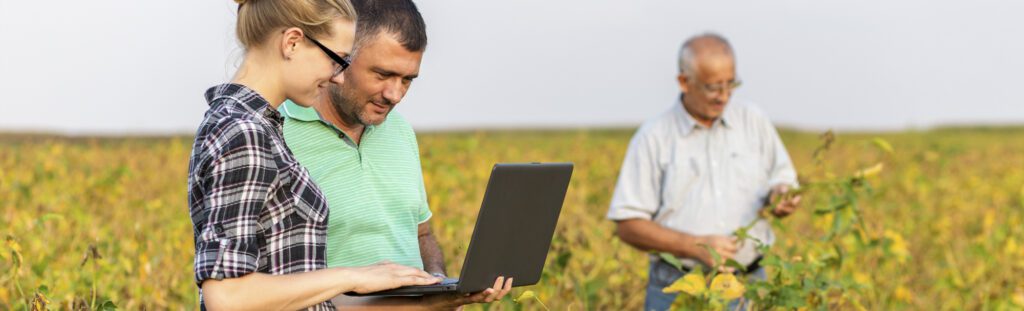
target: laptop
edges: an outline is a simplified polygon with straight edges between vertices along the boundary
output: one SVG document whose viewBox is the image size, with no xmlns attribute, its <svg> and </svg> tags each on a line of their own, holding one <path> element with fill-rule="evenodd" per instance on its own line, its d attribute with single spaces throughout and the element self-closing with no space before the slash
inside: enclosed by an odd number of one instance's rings
<svg viewBox="0 0 1024 311">
<path fill-rule="evenodd" d="M 539 282 L 573 169 L 573 163 L 523 163 L 519 164 L 497 164 L 493 167 L 460 275 L 459 279 L 447 279 L 437 284 L 405 287 L 365 294 L 350 292 L 345 294 L 352 296 L 410 296 L 445 293 L 476 293 L 491 287 L 498 276 L 513 277 L 513 287 L 532 285 Z"/>
</svg>

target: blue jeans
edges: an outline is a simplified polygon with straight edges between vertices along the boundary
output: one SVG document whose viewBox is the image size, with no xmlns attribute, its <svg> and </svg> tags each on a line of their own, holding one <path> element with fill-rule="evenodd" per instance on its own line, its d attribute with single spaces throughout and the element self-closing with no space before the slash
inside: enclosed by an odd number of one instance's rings
<svg viewBox="0 0 1024 311">
<path fill-rule="evenodd" d="M 661 311 L 668 310 L 677 297 L 678 293 L 663 293 L 662 289 L 670 285 L 685 274 L 662 260 L 652 261 L 649 272 L 649 280 L 646 293 L 644 310 L 649 311 Z M 767 275 L 763 268 L 760 268 L 746 275 L 750 280 L 767 280 Z M 730 302 L 725 310 L 734 310 L 738 307 L 739 299 Z"/>
</svg>

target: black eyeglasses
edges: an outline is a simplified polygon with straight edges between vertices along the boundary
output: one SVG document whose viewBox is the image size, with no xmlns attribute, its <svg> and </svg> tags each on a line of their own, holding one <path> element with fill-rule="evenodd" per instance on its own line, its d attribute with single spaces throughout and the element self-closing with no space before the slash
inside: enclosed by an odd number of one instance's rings
<svg viewBox="0 0 1024 311">
<path fill-rule="evenodd" d="M 303 35 L 307 38 L 320 48 L 327 56 L 335 62 L 338 66 L 332 74 L 332 78 L 338 75 L 350 66 L 350 60 L 346 57 L 342 57 L 337 54 L 326 47 L 319 42 L 308 35 Z"/>
</svg>

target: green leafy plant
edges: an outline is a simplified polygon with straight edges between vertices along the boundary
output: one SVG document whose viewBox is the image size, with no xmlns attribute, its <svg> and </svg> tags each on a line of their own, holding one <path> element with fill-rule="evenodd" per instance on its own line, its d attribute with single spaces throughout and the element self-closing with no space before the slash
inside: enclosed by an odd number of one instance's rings
<svg viewBox="0 0 1024 311">
<path fill-rule="evenodd" d="M 842 271 L 853 256 L 875 250 L 883 252 L 887 258 L 903 261 L 910 256 L 902 236 L 895 231 L 887 230 L 881 235 L 871 234 L 865 223 L 859 203 L 862 197 L 870 195 L 872 190 L 869 181 L 883 171 L 885 158 L 894 153 L 892 145 L 884 139 L 876 138 L 870 142 L 880 153 L 876 164 L 837 179 L 827 166 L 826 154 L 835 141 L 835 136 L 831 131 L 821 135 L 821 143 L 812 155 L 819 175 L 815 180 L 802 179 L 802 188 L 790 192 L 770 203 L 755 221 L 733 233 L 742 242 L 754 243 L 763 257 L 760 263 L 768 272 L 768 279 L 749 281 L 741 297 L 718 295 L 705 289 L 706 280 L 701 269 L 695 269 L 665 289 L 666 292 L 684 292 L 680 303 L 689 309 L 708 310 L 720 310 L 729 299 L 742 299 L 740 305 L 755 310 L 768 310 L 777 308 L 826 310 L 848 307 L 863 307 L 850 295 L 871 286 L 863 277 L 851 277 Z M 822 199 L 814 203 L 813 217 L 832 223 L 825 230 L 817 232 L 820 237 L 795 241 L 811 252 L 800 254 L 788 254 L 748 235 L 748 231 L 759 221 L 768 220 L 776 230 L 786 230 L 784 223 L 775 218 L 769 218 L 767 211 L 779 201 L 806 194 L 817 195 Z M 712 255 L 716 267 L 727 266 L 742 271 L 743 267 L 734 261 L 723 262 L 719 254 L 704 246 Z M 662 253 L 661 257 L 679 269 L 681 265 L 674 256 Z M 718 269 L 711 269 L 709 277 L 716 278 L 727 275 L 736 280 L 734 276 L 719 273 Z"/>
</svg>

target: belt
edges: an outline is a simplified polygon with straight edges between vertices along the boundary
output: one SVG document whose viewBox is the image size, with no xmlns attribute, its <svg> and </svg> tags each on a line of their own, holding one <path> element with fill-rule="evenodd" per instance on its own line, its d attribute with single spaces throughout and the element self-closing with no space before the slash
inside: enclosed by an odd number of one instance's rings
<svg viewBox="0 0 1024 311">
<path fill-rule="evenodd" d="M 763 256 L 758 256 L 751 264 L 747 265 L 744 271 L 738 274 L 745 275 L 755 271 L 761 268 L 760 262 L 763 258 Z M 680 267 L 683 274 L 689 273 L 693 269 L 690 267 L 684 267 Z M 664 260 L 658 259 L 662 262 L 668 264 Z"/>
</svg>

